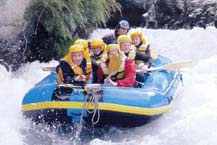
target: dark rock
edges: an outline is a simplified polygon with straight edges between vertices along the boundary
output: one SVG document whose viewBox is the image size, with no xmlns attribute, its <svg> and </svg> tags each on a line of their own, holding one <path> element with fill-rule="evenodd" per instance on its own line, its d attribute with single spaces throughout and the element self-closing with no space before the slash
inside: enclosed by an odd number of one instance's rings
<svg viewBox="0 0 217 145">
<path fill-rule="evenodd" d="M 179 29 L 181 28 L 190 29 L 196 26 L 199 27 L 205 28 L 208 26 L 216 26 L 217 8 L 217 2 L 211 1 L 197 1 L 197 2 L 190 0 L 147 0 L 118 0 L 123 8 L 121 13 L 116 13 L 107 23 L 108 27 L 114 28 L 117 23 L 120 19 L 125 19 L 129 21 L 132 26 L 144 26 L 148 28 L 159 29 L 157 28 L 172 29 Z"/>
<path fill-rule="evenodd" d="M 36 30 L 35 28 L 36 28 L 34 24 L 29 24 L 21 36 L 24 35 L 25 35 L 26 38 L 23 41 L 26 39 L 27 43 L 26 47 L 24 42 L 22 48 L 26 48 L 25 54 L 27 58 L 25 59 L 30 62 L 37 60 L 38 60 L 41 62 L 47 62 L 53 59 L 55 54 L 54 48 L 54 37 L 49 33 L 45 30 L 44 26 L 39 23 Z"/>
<path fill-rule="evenodd" d="M 123 19 L 128 20 L 132 27 L 133 26 L 140 26 L 144 20 L 144 17 L 141 15 L 145 13 L 146 0 L 116 0 L 122 5 L 122 8 L 121 12 L 118 12 L 114 14 L 113 15 L 109 20 L 107 23 L 107 26 L 111 28 L 114 28 L 121 19 Z"/>
<path fill-rule="evenodd" d="M 20 45 L 20 42 L 15 42 L 12 40 L 0 40 L 0 51 L 1 55 L 0 56 L 1 64 L 3 64 L 7 69 L 8 70 L 14 71 L 18 69 L 25 61 L 25 55 L 23 54 L 19 45 Z"/>
<path fill-rule="evenodd" d="M 217 20 L 215 20 L 214 25 L 217 29 Z"/>
<path fill-rule="evenodd" d="M 125 0 L 117 0 L 122 6 L 122 12 L 115 13 L 107 23 L 107 27 L 114 28 L 117 24 L 120 19 L 125 19 L 129 21 L 131 26 L 134 27 L 143 26 L 147 28 L 158 29 L 158 28 L 171 29 L 179 29 L 181 28 L 190 29 L 196 26 L 201 27 L 205 29 L 208 26 L 215 26 L 217 29 L 217 2 L 212 1 L 201 2 L 203 1 L 194 2 L 191 0 Z M 55 41 L 57 40 L 52 32 L 47 32 L 42 23 L 34 21 L 31 21 L 27 25 L 22 24 L 17 27 L 16 25 L 14 29 L 12 26 L 8 26 L 7 30 L 4 28 L 0 27 L 0 64 L 4 65 L 8 69 L 14 71 L 18 68 L 23 64 L 27 62 L 31 62 L 37 60 L 41 62 L 47 62 L 53 59 L 59 59 L 60 57 L 54 49 L 55 47 Z M 90 23 L 85 26 L 89 29 L 84 29 L 78 26 L 72 31 L 73 37 L 78 36 L 81 38 L 87 38 L 89 33 L 94 29 L 96 25 L 88 21 Z M 64 40 L 58 39 L 59 42 Z"/>
</svg>

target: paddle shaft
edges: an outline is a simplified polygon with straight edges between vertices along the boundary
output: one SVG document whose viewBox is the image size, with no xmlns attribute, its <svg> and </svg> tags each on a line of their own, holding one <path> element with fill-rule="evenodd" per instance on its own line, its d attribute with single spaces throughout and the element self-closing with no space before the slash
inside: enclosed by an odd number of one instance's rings
<svg viewBox="0 0 217 145">
<path fill-rule="evenodd" d="M 191 60 L 188 60 L 184 61 L 176 62 L 172 63 L 157 67 L 152 67 L 146 70 L 148 72 L 154 71 L 167 70 L 174 70 L 183 68 L 190 67 L 192 65 L 192 61 Z M 137 72 L 141 72 L 143 70 L 137 70 Z"/>
</svg>

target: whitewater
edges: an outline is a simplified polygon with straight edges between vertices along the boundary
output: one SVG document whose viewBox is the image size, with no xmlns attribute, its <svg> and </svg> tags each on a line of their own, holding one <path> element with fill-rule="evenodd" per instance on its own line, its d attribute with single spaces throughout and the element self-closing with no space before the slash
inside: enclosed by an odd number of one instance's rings
<svg viewBox="0 0 217 145">
<path fill-rule="evenodd" d="M 150 44 L 152 49 L 157 50 L 162 55 L 171 58 L 171 60 L 176 61 L 189 59 L 193 61 L 193 66 L 183 73 L 184 84 L 183 89 L 183 93 L 178 96 L 174 102 L 170 111 L 152 122 L 144 126 L 130 129 L 125 129 L 113 128 L 103 132 L 101 136 L 96 136 L 86 135 L 85 144 L 95 145 L 99 145 L 103 144 L 108 145 L 144 145 L 217 145 L 217 90 L 217 29 L 213 27 L 208 27 L 207 29 L 197 28 L 190 30 L 158 30 L 144 29 L 140 28 Z M 74 143 L 69 134 L 65 136 L 59 134 L 45 126 L 37 126 L 30 121 L 23 118 L 22 114 L 21 105 L 23 97 L 27 91 L 33 87 L 39 81 L 49 73 L 41 70 L 41 66 L 54 66 L 58 64 L 57 60 L 46 63 L 40 63 L 36 60 L 35 62 L 26 64 L 17 71 L 13 73 L 7 72 L 3 66 L 0 66 L 0 96 L 1 100 L 0 111 L 0 145 L 71 145 Z M 89 39 L 101 38 L 104 34 L 112 32 L 112 30 L 106 29 L 97 29 L 91 34 Z"/>
</svg>

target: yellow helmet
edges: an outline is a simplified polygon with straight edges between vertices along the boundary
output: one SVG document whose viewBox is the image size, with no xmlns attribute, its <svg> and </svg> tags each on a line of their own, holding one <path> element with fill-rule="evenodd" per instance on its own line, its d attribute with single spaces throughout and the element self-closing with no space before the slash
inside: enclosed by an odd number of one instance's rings
<svg viewBox="0 0 217 145">
<path fill-rule="evenodd" d="M 135 30 L 130 33 L 131 39 L 135 36 L 139 36 L 141 39 L 142 35 L 142 32 L 137 30 Z"/>
<path fill-rule="evenodd" d="M 101 39 L 97 39 L 95 40 L 91 40 L 90 45 L 90 46 L 92 49 L 97 48 L 101 48 L 102 51 L 105 47 L 105 44 L 103 40 Z"/>
<path fill-rule="evenodd" d="M 74 44 L 78 44 L 82 45 L 84 49 L 88 48 L 88 41 L 84 39 L 77 39 L 74 43 Z"/>
<path fill-rule="evenodd" d="M 106 51 L 107 52 L 108 52 L 112 50 L 116 50 L 120 51 L 120 49 L 119 45 L 115 44 L 109 44 L 108 46 L 107 44 Z"/>
<path fill-rule="evenodd" d="M 143 42 L 141 43 L 146 43 L 146 40 L 143 35 L 141 31 L 137 30 L 135 30 L 131 32 L 130 35 L 131 39 L 133 39 L 133 37 L 138 36 L 139 36 L 141 41 Z"/>
<path fill-rule="evenodd" d="M 80 52 L 84 52 L 84 49 L 82 45 L 78 44 L 73 44 L 75 45 L 71 45 L 69 48 L 69 51 L 67 52 L 71 53 Z"/>
<path fill-rule="evenodd" d="M 132 42 L 131 37 L 130 37 L 127 35 L 121 35 L 119 36 L 117 42 L 118 40 L 118 44 L 122 43 L 123 42 L 133 43 Z"/>
</svg>

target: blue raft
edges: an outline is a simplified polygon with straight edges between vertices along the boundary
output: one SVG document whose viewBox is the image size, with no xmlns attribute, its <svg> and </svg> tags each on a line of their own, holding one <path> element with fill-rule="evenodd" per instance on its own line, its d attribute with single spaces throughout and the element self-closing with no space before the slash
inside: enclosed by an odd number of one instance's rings
<svg viewBox="0 0 217 145">
<path fill-rule="evenodd" d="M 50 124 L 54 123 L 69 124 L 73 125 L 76 123 L 81 123 L 86 126 L 93 126 L 98 127 L 107 126 L 130 127 L 141 126 L 165 113 L 169 111 L 171 104 L 181 88 L 182 77 L 179 71 L 170 70 L 153 71 L 149 74 L 145 82 L 145 86 L 141 88 L 125 87 L 118 87 L 96 84 L 90 84 L 84 87 L 75 86 L 67 84 L 63 84 L 59 86 L 56 82 L 56 74 L 52 73 L 42 80 L 24 96 L 22 103 L 22 110 L 25 117 L 30 118 L 37 123 L 46 123 Z M 152 67 L 155 67 L 170 63 L 172 62 L 167 58 L 161 56 L 153 62 Z M 57 91 L 57 88 L 67 89 L 63 91 Z M 54 96 L 55 92 L 60 92 L 55 95 Z"/>
</svg>

